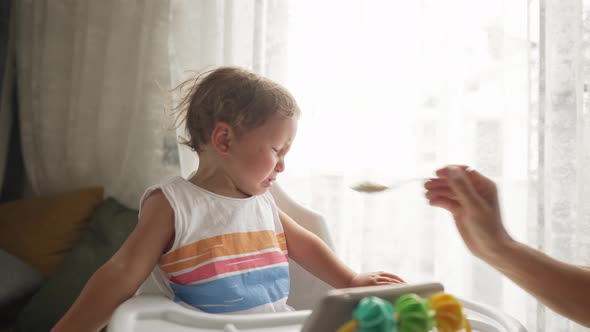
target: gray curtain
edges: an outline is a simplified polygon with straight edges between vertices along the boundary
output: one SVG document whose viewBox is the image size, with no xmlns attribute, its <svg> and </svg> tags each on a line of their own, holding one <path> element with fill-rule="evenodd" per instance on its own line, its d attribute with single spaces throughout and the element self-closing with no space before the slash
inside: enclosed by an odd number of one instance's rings
<svg viewBox="0 0 590 332">
<path fill-rule="evenodd" d="M 0 1 L 0 188 L 4 188 L 4 178 L 5 178 L 11 132 L 13 112 L 11 106 L 13 81 L 12 70 L 13 58 L 10 56 L 12 51 L 9 44 L 10 40 L 10 20 L 11 0 Z"/>
</svg>

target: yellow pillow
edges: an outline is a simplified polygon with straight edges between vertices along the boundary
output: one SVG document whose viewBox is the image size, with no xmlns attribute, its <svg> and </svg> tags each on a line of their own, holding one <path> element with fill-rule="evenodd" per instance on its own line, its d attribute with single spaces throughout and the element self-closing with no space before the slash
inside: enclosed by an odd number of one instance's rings
<svg viewBox="0 0 590 332">
<path fill-rule="evenodd" d="M 27 199 L 9 202 L 0 205 L 0 248 L 27 262 L 47 276 L 53 272 L 62 261 L 64 257 L 77 243 L 95 209 L 103 202 L 103 188 L 93 188 L 46 197 Z"/>
</svg>

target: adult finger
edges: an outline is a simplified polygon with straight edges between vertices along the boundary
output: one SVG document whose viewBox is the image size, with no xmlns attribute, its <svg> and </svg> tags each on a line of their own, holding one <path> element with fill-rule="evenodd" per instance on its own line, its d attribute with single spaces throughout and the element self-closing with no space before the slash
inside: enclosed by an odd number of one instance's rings
<svg viewBox="0 0 590 332">
<path fill-rule="evenodd" d="M 453 190 L 449 187 L 445 187 L 447 188 L 440 188 L 432 189 L 428 190 L 425 194 L 425 197 L 430 200 L 439 197 L 454 199 L 456 200 L 457 197 Z"/>
<path fill-rule="evenodd" d="M 456 201 L 451 199 L 450 199 L 442 197 L 437 197 L 429 201 L 429 205 L 439 207 L 449 211 L 450 212 L 454 215 L 461 211 L 462 206 Z"/>
<path fill-rule="evenodd" d="M 434 179 L 430 179 L 424 183 L 424 188 L 427 189 L 445 188 L 449 188 L 448 180 L 445 178 L 438 178 Z"/>
<path fill-rule="evenodd" d="M 465 171 L 467 175 L 470 180 L 475 188 L 477 188 L 478 192 L 482 193 L 483 197 L 485 194 L 493 196 L 497 196 L 497 190 L 495 182 L 473 169 L 469 169 Z"/>
<path fill-rule="evenodd" d="M 451 166 L 448 169 L 448 174 L 449 184 L 454 193 L 457 195 L 457 199 L 462 205 L 478 207 L 483 205 L 483 200 L 474 188 L 464 169 L 459 167 Z"/>
<path fill-rule="evenodd" d="M 456 167 L 466 171 L 471 169 L 469 166 L 465 165 L 449 165 L 437 170 L 435 173 L 437 176 L 446 178 L 447 177 L 449 176 L 449 168 Z"/>
</svg>

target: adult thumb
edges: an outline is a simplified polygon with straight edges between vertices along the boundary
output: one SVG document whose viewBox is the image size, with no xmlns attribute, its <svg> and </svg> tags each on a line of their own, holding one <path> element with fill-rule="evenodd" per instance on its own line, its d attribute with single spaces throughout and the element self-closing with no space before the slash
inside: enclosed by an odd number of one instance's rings
<svg viewBox="0 0 590 332">
<path fill-rule="evenodd" d="M 465 171 L 459 167 L 453 166 L 449 166 L 448 171 L 448 179 L 450 187 L 457 197 L 461 205 L 472 206 L 481 206 L 482 202 L 482 199 L 473 186 L 470 180 Z"/>
</svg>

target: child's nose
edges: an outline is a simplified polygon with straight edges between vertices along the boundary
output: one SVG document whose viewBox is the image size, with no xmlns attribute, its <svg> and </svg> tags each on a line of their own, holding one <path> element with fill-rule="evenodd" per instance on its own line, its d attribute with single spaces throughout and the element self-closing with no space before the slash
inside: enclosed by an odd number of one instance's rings
<svg viewBox="0 0 590 332">
<path fill-rule="evenodd" d="M 285 164 L 284 159 L 281 158 L 277 163 L 275 167 L 275 171 L 278 173 L 283 172 L 285 168 Z"/>
</svg>

